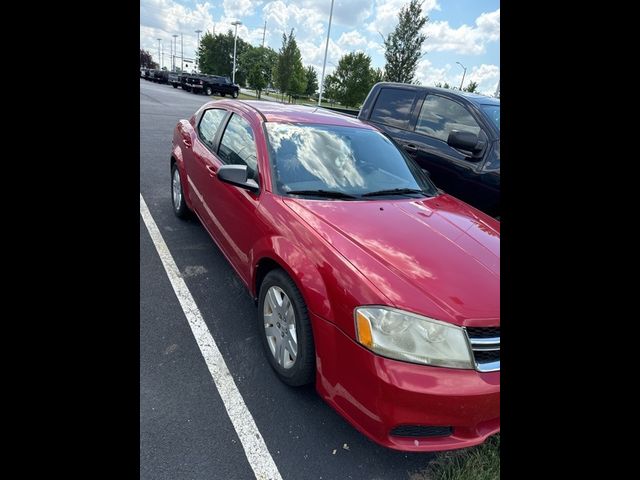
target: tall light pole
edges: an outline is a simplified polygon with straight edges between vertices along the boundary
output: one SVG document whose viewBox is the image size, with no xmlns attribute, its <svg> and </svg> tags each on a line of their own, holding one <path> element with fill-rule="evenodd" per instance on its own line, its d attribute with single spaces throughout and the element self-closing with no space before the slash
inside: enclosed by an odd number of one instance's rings
<svg viewBox="0 0 640 480">
<path fill-rule="evenodd" d="M 460 88 L 458 89 L 462 90 L 463 83 L 467 68 L 463 66 L 460 62 L 455 62 L 463 68 L 463 76 L 461 81 Z"/>
<path fill-rule="evenodd" d="M 172 36 L 174 40 L 173 43 L 174 43 L 173 54 L 173 71 L 175 71 L 176 67 L 176 57 L 175 59 L 177 52 L 177 39 L 178 35 L 177 34 L 173 34 Z"/>
<path fill-rule="evenodd" d="M 334 0 L 331 0 L 331 5 L 327 37 L 324 56 L 323 66 L 321 78 L 320 83 L 318 103 L 319 108 L 321 105 L 322 94 L 324 81 L 325 71 L 327 56 L 331 25 L 332 19 L 332 15 Z"/>
<path fill-rule="evenodd" d="M 181 40 L 181 71 L 184 71 L 184 63 L 183 46 L 183 35 L 182 33 L 180 34 Z"/>
<path fill-rule="evenodd" d="M 501 97 L 500 96 L 500 79 L 494 96 L 497 98 Z"/>
<path fill-rule="evenodd" d="M 237 33 L 237 27 L 243 23 L 239 21 L 235 21 L 230 24 L 235 26 L 234 46 L 233 61 L 232 83 L 235 84 L 236 59 L 236 55 Z"/>
<path fill-rule="evenodd" d="M 196 71 L 199 72 L 199 66 L 198 55 L 200 43 L 200 33 L 203 31 L 198 29 L 194 32 L 197 33 L 197 44 L 195 60 L 196 66 Z"/>
<path fill-rule="evenodd" d="M 161 55 L 161 38 L 157 38 L 158 42 L 158 58 L 159 62 L 158 64 L 160 69 Z"/>
</svg>

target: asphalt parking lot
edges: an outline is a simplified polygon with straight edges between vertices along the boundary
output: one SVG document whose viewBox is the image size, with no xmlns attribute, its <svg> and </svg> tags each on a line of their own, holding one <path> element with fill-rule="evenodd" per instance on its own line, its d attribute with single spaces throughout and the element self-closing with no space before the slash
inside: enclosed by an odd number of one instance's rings
<svg viewBox="0 0 640 480">
<path fill-rule="evenodd" d="M 217 247 L 197 220 L 181 221 L 173 215 L 170 196 L 169 158 L 173 128 L 178 120 L 188 117 L 209 98 L 140 79 L 140 193 L 214 341 L 281 477 L 287 479 L 408 479 L 412 473 L 422 470 L 435 455 L 396 452 L 374 444 L 348 424 L 317 395 L 313 387 L 293 388 L 282 384 L 272 371 L 264 355 L 258 336 L 256 307 L 242 283 Z M 250 479 L 256 476 L 204 356 L 146 225 L 141 215 L 140 222 L 140 479 Z"/>
</svg>

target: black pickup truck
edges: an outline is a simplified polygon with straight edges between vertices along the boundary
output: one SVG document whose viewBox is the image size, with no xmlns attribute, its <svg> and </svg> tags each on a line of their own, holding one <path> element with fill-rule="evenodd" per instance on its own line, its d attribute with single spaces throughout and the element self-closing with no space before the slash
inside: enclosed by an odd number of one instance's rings
<svg viewBox="0 0 640 480">
<path fill-rule="evenodd" d="M 168 72 L 163 70 L 154 70 L 153 72 L 153 76 L 152 81 L 158 83 L 164 84 L 168 83 Z"/>
<path fill-rule="evenodd" d="M 228 94 L 234 98 L 238 97 L 240 88 L 237 84 L 233 84 L 228 77 L 224 77 L 216 75 L 209 75 L 199 74 L 197 75 L 188 75 L 186 80 L 185 89 L 194 93 L 203 93 L 209 96 L 217 93 L 224 97 Z"/>
<path fill-rule="evenodd" d="M 358 115 L 359 119 L 380 128 L 398 143 L 430 176 L 436 186 L 471 205 L 499 219 L 500 213 L 500 100 L 492 97 L 478 95 L 454 90 L 398 83 L 382 82 L 373 86 Z"/>
<path fill-rule="evenodd" d="M 181 78 L 182 74 L 174 72 L 169 72 L 168 75 L 168 83 L 172 85 L 174 89 L 181 85 Z"/>
</svg>

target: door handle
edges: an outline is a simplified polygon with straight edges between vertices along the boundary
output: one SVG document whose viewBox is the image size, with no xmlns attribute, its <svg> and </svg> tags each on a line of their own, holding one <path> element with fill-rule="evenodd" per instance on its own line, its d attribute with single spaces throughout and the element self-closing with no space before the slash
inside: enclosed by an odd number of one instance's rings
<svg viewBox="0 0 640 480">
<path fill-rule="evenodd" d="M 191 140 L 184 137 L 182 139 L 183 144 L 187 147 L 191 147 L 192 145 Z"/>
<path fill-rule="evenodd" d="M 210 176 L 212 176 L 212 177 L 217 175 L 217 171 L 213 166 L 209 165 L 207 165 L 206 168 L 208 171 Z"/>
<path fill-rule="evenodd" d="M 413 144 L 406 144 L 405 147 L 408 150 L 413 152 L 418 150 L 417 146 Z"/>
</svg>

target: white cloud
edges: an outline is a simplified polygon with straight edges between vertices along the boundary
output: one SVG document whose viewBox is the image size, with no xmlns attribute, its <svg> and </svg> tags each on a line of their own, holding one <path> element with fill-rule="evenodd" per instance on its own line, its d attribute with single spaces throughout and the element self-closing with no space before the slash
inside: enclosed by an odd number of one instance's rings
<svg viewBox="0 0 640 480">
<path fill-rule="evenodd" d="M 354 30 L 353 31 L 345 32 L 341 35 L 337 42 L 341 46 L 353 47 L 362 46 L 366 46 L 368 42 L 358 31 Z"/>
<path fill-rule="evenodd" d="M 332 23 L 338 25 L 349 27 L 358 27 L 365 19 L 371 15 L 373 3 L 373 0 L 335 0 L 334 5 Z M 301 4 L 306 8 L 320 13 L 327 21 L 330 13 L 330 6 L 331 2 L 328 0 L 303 0 L 295 2 Z"/>
<path fill-rule="evenodd" d="M 403 6 L 409 3 L 409 0 L 376 0 L 374 18 L 366 27 L 367 31 L 377 34 L 380 33 L 385 36 L 389 34 L 395 27 L 398 22 L 398 16 Z M 424 0 L 422 7 L 422 13 L 426 16 L 430 12 L 434 10 L 442 10 L 437 0 Z"/>
<path fill-rule="evenodd" d="M 423 45 L 423 49 L 427 51 L 451 51 L 461 54 L 473 54 L 478 55 L 486 52 L 486 43 L 499 40 L 500 34 L 500 8 L 495 11 L 488 13 L 482 13 L 475 21 L 476 26 L 474 27 L 465 24 L 457 28 L 451 28 L 448 21 L 428 22 L 423 29 L 428 38 Z"/>
<path fill-rule="evenodd" d="M 224 0 L 223 2 L 224 16 L 231 18 L 231 17 L 240 18 L 247 16 L 253 15 L 257 7 L 263 3 L 262 1 L 248 0 Z"/>
<path fill-rule="evenodd" d="M 457 65 L 446 64 L 443 68 L 435 68 L 428 59 L 422 59 L 416 72 L 416 78 L 422 85 L 429 86 L 433 86 L 437 83 L 447 83 L 451 86 L 458 88 L 462 80 L 463 70 Z M 473 81 L 478 83 L 477 92 L 489 95 L 494 94 L 500 78 L 500 67 L 492 64 L 480 64 L 482 65 L 472 66 L 468 69 L 464 78 L 463 88 L 467 86 Z"/>
<path fill-rule="evenodd" d="M 466 73 L 465 82 L 467 86 L 469 82 L 474 81 L 478 83 L 478 92 L 491 95 L 495 93 L 497 87 L 500 79 L 500 67 L 492 64 L 480 64 L 482 65 L 472 67 L 471 71 Z"/>
</svg>

